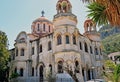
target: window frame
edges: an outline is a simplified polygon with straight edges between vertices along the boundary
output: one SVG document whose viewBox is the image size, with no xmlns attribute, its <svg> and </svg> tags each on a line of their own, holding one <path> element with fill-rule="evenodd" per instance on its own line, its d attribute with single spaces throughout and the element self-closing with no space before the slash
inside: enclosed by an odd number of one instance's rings
<svg viewBox="0 0 120 82">
<path fill-rule="evenodd" d="M 24 75 L 24 69 L 22 68 L 20 68 L 20 76 L 23 77 Z"/>
<path fill-rule="evenodd" d="M 50 40 L 48 43 L 48 51 L 52 50 L 52 44 Z"/>
<path fill-rule="evenodd" d="M 62 37 L 63 36 L 59 35 L 57 37 L 57 45 L 63 44 L 62 43 Z"/>
<path fill-rule="evenodd" d="M 70 44 L 70 40 L 69 35 L 67 35 L 65 36 L 66 40 L 66 44 Z"/>
<path fill-rule="evenodd" d="M 32 47 L 32 55 L 36 54 L 35 53 L 35 49 L 36 48 Z"/>
<path fill-rule="evenodd" d="M 19 51 L 17 47 L 15 51 L 15 56 L 18 56 L 18 51 Z"/>
<path fill-rule="evenodd" d="M 76 36 L 74 34 L 73 37 L 73 44 L 76 45 L 77 44 L 76 40 Z"/>
<path fill-rule="evenodd" d="M 24 56 L 25 54 L 25 49 L 23 47 L 21 50 L 20 56 Z"/>
<path fill-rule="evenodd" d="M 80 50 L 84 49 L 82 48 L 82 44 L 80 40 L 79 44 Z"/>
<path fill-rule="evenodd" d="M 39 51 L 41 54 L 43 50 L 42 49 L 42 44 L 40 44 L 39 48 L 40 47 Z"/>
<path fill-rule="evenodd" d="M 88 46 L 86 42 L 85 41 L 84 46 L 85 52 L 88 52 Z"/>
<path fill-rule="evenodd" d="M 43 31 L 47 30 L 46 29 L 46 25 L 44 23 L 43 25 Z"/>
</svg>

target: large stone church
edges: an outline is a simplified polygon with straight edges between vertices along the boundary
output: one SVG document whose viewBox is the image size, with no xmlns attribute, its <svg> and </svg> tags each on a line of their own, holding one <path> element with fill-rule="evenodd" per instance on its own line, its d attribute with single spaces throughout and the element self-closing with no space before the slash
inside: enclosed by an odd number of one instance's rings
<svg viewBox="0 0 120 82">
<path fill-rule="evenodd" d="M 42 11 L 42 16 L 36 19 L 32 22 L 31 29 L 31 33 L 27 33 L 24 31 L 20 32 L 16 38 L 13 51 L 14 51 L 11 55 L 12 60 L 10 66 L 10 74 L 14 73 L 18 73 L 19 75 L 16 79 L 20 82 L 40 82 L 39 78 L 40 79 L 46 79 L 49 74 L 53 77 L 56 77 L 57 74 L 61 74 L 68 73 L 67 70 L 71 70 L 76 76 L 79 80 L 79 82 L 83 82 L 92 79 L 96 78 L 100 78 L 101 71 L 103 66 L 102 61 L 101 45 L 100 41 L 100 35 L 97 31 L 96 28 L 96 24 L 90 19 L 85 20 L 83 29 L 84 27 L 84 32 L 85 33 L 81 34 L 76 26 L 77 26 L 77 16 L 73 14 L 72 10 L 72 6 L 69 0 L 58 0 L 57 4 L 56 5 L 57 14 L 53 16 L 53 21 L 48 20 L 44 15 L 44 11 Z"/>
</svg>

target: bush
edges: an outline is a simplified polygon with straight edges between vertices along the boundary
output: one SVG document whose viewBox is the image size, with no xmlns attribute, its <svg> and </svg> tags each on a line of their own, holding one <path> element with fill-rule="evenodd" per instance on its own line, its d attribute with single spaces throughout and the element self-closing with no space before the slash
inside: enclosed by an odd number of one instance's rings
<svg viewBox="0 0 120 82">
<path fill-rule="evenodd" d="M 20 75 L 17 73 L 12 73 L 10 77 L 10 79 L 16 78 Z"/>
</svg>

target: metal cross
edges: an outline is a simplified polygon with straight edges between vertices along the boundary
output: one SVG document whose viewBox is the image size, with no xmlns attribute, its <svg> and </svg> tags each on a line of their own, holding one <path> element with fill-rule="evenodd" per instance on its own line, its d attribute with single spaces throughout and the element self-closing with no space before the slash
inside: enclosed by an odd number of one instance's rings
<svg viewBox="0 0 120 82">
<path fill-rule="evenodd" d="M 43 11 L 41 12 L 42 16 L 43 18 L 45 13 L 44 11 Z"/>
</svg>

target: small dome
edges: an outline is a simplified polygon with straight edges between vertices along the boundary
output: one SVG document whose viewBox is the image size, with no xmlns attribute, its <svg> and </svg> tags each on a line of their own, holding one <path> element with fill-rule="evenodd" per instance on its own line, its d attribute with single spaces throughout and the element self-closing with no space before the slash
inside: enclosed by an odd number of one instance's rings
<svg viewBox="0 0 120 82">
<path fill-rule="evenodd" d="M 46 18 L 47 17 L 42 16 L 41 17 L 33 21 L 34 25 L 35 24 L 38 22 L 47 22 L 52 24 L 53 23 Z"/>
<path fill-rule="evenodd" d="M 42 13 L 42 16 L 39 18 L 33 21 L 32 25 L 31 29 L 32 27 L 32 33 L 36 34 L 40 34 L 39 35 L 41 34 L 43 35 L 46 34 L 54 32 L 53 31 L 53 23 L 50 21 L 45 17 L 44 16 L 44 11 L 40 12 Z"/>
</svg>

